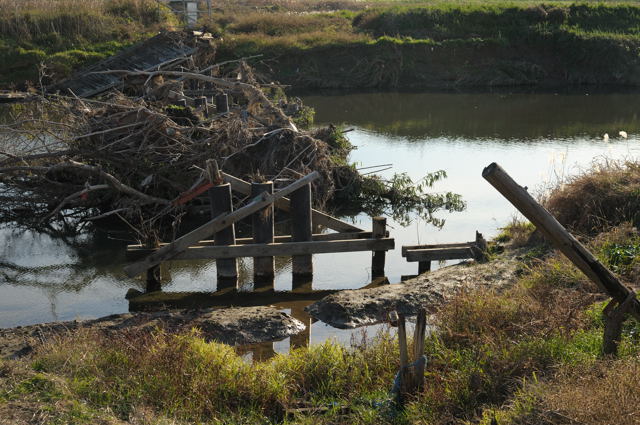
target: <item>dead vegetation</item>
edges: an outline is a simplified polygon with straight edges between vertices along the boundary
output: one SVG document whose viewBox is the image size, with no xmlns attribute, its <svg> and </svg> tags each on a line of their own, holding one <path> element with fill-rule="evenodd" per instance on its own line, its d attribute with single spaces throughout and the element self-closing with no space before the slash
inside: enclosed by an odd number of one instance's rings
<svg viewBox="0 0 640 425">
<path fill-rule="evenodd" d="M 4 222 L 21 222 L 30 226 L 44 226 L 66 221 L 85 222 L 113 215 L 121 218 L 137 231 L 141 238 L 148 238 L 163 225 L 176 223 L 191 207 L 207 203 L 201 187 L 209 181 L 204 169 L 206 160 L 215 159 L 223 171 L 247 179 L 272 179 L 279 185 L 315 170 L 321 172 L 322 180 L 314 186 L 314 202 L 323 207 L 335 189 L 334 173 L 358 178 L 357 172 L 349 167 L 336 166 L 336 159 L 344 160 L 349 150 L 331 143 L 336 131 L 301 131 L 293 121 L 303 108 L 298 100 L 290 102 L 281 95 L 277 102 L 267 96 L 248 66 L 242 61 L 216 68 L 213 75 L 194 72 L 120 73 L 126 77 L 125 94 L 115 91 L 97 100 L 60 96 L 43 100 L 34 108 L 16 109 L 12 122 L 1 127 L 4 159 L 0 160 L 1 199 L 4 205 L 0 218 Z M 218 94 L 226 96 L 230 105 L 228 111 L 219 111 L 209 102 L 196 104 L 193 98 L 185 95 L 185 80 L 207 86 Z"/>
<path fill-rule="evenodd" d="M 555 190 L 548 198 L 545 203 L 546 208 L 564 225 L 573 231 L 582 234 L 593 236 L 602 231 L 625 222 L 630 222 L 637 226 L 640 219 L 640 163 L 633 161 L 625 161 L 619 162 L 608 160 L 604 160 L 595 163 L 586 171 L 572 178 Z"/>
</svg>

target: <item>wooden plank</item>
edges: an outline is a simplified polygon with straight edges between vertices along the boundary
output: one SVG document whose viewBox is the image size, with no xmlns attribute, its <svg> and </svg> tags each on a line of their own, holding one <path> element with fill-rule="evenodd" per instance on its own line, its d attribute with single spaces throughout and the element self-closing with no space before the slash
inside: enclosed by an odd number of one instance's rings
<svg viewBox="0 0 640 425">
<path fill-rule="evenodd" d="M 464 242 L 460 243 L 437 244 L 417 245 L 406 245 L 401 247 L 401 253 L 402 257 L 405 257 L 408 250 L 427 249 L 439 249 L 461 247 L 468 247 L 476 242 Z"/>
<path fill-rule="evenodd" d="M 631 291 L 626 287 L 576 239 L 545 209 L 523 188 L 516 183 L 497 163 L 492 163 L 483 170 L 482 176 L 508 200 L 559 250 L 579 269 L 596 284 L 603 291 L 621 303 L 627 299 Z M 640 302 L 634 297 L 631 311 L 635 317 L 640 318 Z"/>
<path fill-rule="evenodd" d="M 313 234 L 312 241 L 318 241 L 346 240 L 357 239 L 368 239 L 372 238 L 372 232 L 368 231 L 361 232 L 337 233 L 329 233 Z M 145 247 L 141 244 L 133 244 L 127 246 L 127 260 L 133 260 L 152 253 L 156 250 Z M 274 236 L 274 242 L 279 243 L 292 242 L 292 236 L 288 235 L 282 235 L 280 236 Z M 253 244 L 253 238 L 238 238 L 235 243 L 236 245 Z M 211 246 L 215 245 L 215 240 L 203 240 L 193 245 L 196 246 Z M 162 247 L 167 245 L 170 243 L 160 243 L 158 247 Z"/>
<path fill-rule="evenodd" d="M 380 277 L 384 276 L 385 272 L 385 265 L 386 251 L 382 250 L 380 251 L 372 251 L 372 263 L 371 274 L 372 278 Z M 386 218 L 382 217 L 373 217 L 372 222 L 372 230 L 373 238 L 384 238 L 386 234 Z"/>
<path fill-rule="evenodd" d="M 262 256 L 287 256 L 313 254 L 366 251 L 372 251 L 393 250 L 395 243 L 394 239 L 389 238 L 377 239 L 352 240 L 296 242 L 264 244 L 255 244 L 220 246 L 193 246 L 173 256 L 171 260 L 194 260 L 198 259 L 211 260 L 223 258 L 253 257 Z"/>
<path fill-rule="evenodd" d="M 303 242 L 312 241 L 312 203 L 311 186 L 307 185 L 292 193 L 291 198 L 291 234 L 294 242 Z M 303 277 L 311 277 L 313 273 L 313 263 L 311 255 L 307 254 L 305 255 L 292 257 L 292 273 L 299 279 Z"/>
<path fill-rule="evenodd" d="M 274 242 L 274 209 L 272 204 L 252 213 L 252 231 L 255 244 L 268 244 Z M 273 256 L 268 256 L 258 255 L 253 257 L 253 270 L 254 282 L 266 283 L 270 283 L 275 276 L 275 264 Z M 252 183 L 251 195 L 256 196 L 262 192 L 273 193 L 273 182 L 269 181 L 264 183 Z"/>
<path fill-rule="evenodd" d="M 436 249 L 420 249 L 407 251 L 406 258 L 407 262 L 430 261 L 464 259 L 473 258 L 473 251 L 468 247 Z"/>
<path fill-rule="evenodd" d="M 189 248 L 190 246 L 238 221 L 271 204 L 277 199 L 279 199 L 291 193 L 301 187 L 320 177 L 319 172 L 315 171 L 314 172 L 298 180 L 274 194 L 269 194 L 265 193 L 255 198 L 248 204 L 230 213 L 223 214 L 175 240 L 175 241 L 159 249 L 144 259 L 125 267 L 124 270 L 129 277 L 134 277 L 144 272 L 148 269 L 162 262 L 170 259 Z"/>
<path fill-rule="evenodd" d="M 339 232 L 361 232 L 365 230 L 335 218 L 316 209 L 312 209 L 312 217 L 314 225 L 320 225 Z M 234 176 L 222 172 L 222 174 L 224 181 L 230 183 L 233 190 L 248 196 L 251 190 L 251 184 Z M 290 211 L 290 200 L 287 198 L 281 198 L 274 203 L 274 206 L 279 209 L 286 212 Z"/>
</svg>

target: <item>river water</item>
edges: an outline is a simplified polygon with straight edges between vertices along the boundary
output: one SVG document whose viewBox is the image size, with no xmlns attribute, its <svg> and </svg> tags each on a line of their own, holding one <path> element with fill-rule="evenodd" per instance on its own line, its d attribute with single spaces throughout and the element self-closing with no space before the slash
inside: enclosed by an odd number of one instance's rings
<svg viewBox="0 0 640 425">
<path fill-rule="evenodd" d="M 585 91 L 576 93 L 487 93 L 469 94 L 447 93 L 392 93 L 328 94 L 303 96 L 304 103 L 316 108 L 316 124 L 343 124 L 356 148 L 350 156 L 361 167 L 392 163 L 392 168 L 380 173 L 388 178 L 395 172 L 407 172 L 415 181 L 435 170 L 445 170 L 449 177 L 434 186 L 433 191 L 451 191 L 461 194 L 468 206 L 465 212 L 439 215 L 447 221 L 441 231 L 416 219 L 406 228 L 390 220 L 390 231 L 396 242 L 396 249 L 387 254 L 387 275 L 391 282 L 399 282 L 401 276 L 417 273 L 417 263 L 406 263 L 400 255 L 400 246 L 409 244 L 472 241 L 477 230 L 490 237 L 515 216 L 515 211 L 481 176 L 482 168 L 496 161 L 520 184 L 528 186 L 530 192 L 540 193 L 550 186 L 590 165 L 595 160 L 635 158 L 640 150 L 640 93 L 594 93 Z M 55 239 L 43 234 L 5 229 L 0 232 L 0 328 L 51 321 L 96 317 L 128 311 L 128 304 L 124 297 L 128 288 L 144 288 L 140 280 L 126 278 L 122 271 L 126 243 L 120 234 L 101 232 L 72 241 Z M 314 255 L 314 289 L 360 288 L 370 282 L 370 252 Z M 215 291 L 215 264 L 194 261 L 166 266 L 166 291 Z M 313 344 L 331 336 L 347 341 L 353 335 L 347 331 L 339 331 L 318 322 L 312 325 L 309 338 Z M 291 290 L 290 263 L 279 260 L 275 290 Z M 352 220 L 364 228 L 370 228 L 370 219 L 362 214 Z M 283 309 L 301 314 L 301 306 L 281 305 Z M 243 261 L 244 274 L 250 275 L 251 261 Z M 274 345 L 276 351 L 287 350 L 287 341 Z M 619 137 L 619 131 L 628 132 L 628 138 Z M 609 142 L 602 140 L 605 133 L 609 134 Z"/>
</svg>

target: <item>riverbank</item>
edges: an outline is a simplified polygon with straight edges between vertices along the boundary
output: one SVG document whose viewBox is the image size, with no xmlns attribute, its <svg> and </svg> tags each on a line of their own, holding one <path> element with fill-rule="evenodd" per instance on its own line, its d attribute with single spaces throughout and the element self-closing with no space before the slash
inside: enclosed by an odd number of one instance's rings
<svg viewBox="0 0 640 425">
<path fill-rule="evenodd" d="M 279 355 L 267 361 L 248 363 L 226 345 L 208 341 L 198 331 L 172 333 L 161 330 L 142 333 L 105 334 L 85 329 L 48 340 L 21 359 L 0 361 L 0 414 L 13 424 L 59 423 L 150 424 L 170 423 L 361 424 L 471 423 L 508 425 L 542 423 L 557 425 L 579 422 L 588 425 L 612 423 L 631 424 L 640 383 L 633 372 L 638 366 L 637 323 L 629 322 L 625 325 L 617 360 L 601 354 L 605 297 L 563 257 L 531 238 L 533 227 L 515 223 L 497 239 L 527 253 L 518 258 L 519 276 L 510 284 L 497 290 L 491 287 L 467 288 L 452 296 L 433 313 L 433 330 L 424 343 L 428 359 L 424 390 L 412 397 L 402 411 L 395 408 L 387 396 L 398 365 L 397 340 L 387 331 L 354 340 L 349 348 L 333 342 L 293 350 L 290 355 Z M 629 285 L 638 284 L 629 267 L 634 261 L 620 261 L 611 248 L 616 244 L 637 244 L 638 231 L 623 225 L 587 241 L 590 248 Z M 467 274 L 478 266 L 451 266 Z M 497 269 L 503 259 L 497 257 L 486 265 Z M 588 396 L 591 404 L 576 403 Z M 630 403 L 617 402 L 622 397 Z"/>
<path fill-rule="evenodd" d="M 218 61 L 262 54 L 254 64 L 265 78 L 300 88 L 450 88 L 512 86 L 621 85 L 636 86 L 640 84 L 639 69 L 640 33 L 635 23 L 640 17 L 640 7 L 636 3 L 508 2 L 477 3 L 404 2 L 337 2 L 321 7 L 312 1 L 267 8 L 266 3 L 221 3 L 210 17 L 204 17 L 200 23 L 217 37 Z M 163 29 L 175 28 L 176 20 L 170 13 L 147 0 L 109 0 L 99 7 L 88 5 L 82 10 L 70 10 L 74 0 L 68 0 L 65 7 L 44 11 L 36 0 L 28 7 L 7 11 L 0 22 L 0 57 L 10 64 L 0 76 L 0 84 L 37 83 L 40 63 L 47 67 L 45 80 L 63 78 L 73 71 Z M 100 25 L 92 22 L 99 17 Z"/>
</svg>

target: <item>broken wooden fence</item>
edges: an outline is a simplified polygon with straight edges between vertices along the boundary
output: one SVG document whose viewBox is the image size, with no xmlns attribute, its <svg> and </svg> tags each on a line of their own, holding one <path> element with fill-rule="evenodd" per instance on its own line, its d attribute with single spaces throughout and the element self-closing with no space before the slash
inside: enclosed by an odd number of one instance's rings
<svg viewBox="0 0 640 425">
<path fill-rule="evenodd" d="M 480 232 L 476 232 L 476 237 L 475 241 L 459 243 L 424 245 L 401 246 L 401 257 L 405 257 L 407 262 L 418 262 L 418 273 L 421 274 L 431 270 L 431 262 L 435 261 L 463 259 L 474 259 L 479 262 L 486 261 L 487 257 L 487 243 Z"/>
<path fill-rule="evenodd" d="M 238 272 L 236 259 L 242 257 L 253 257 L 254 267 L 254 280 L 261 282 L 273 280 L 275 273 L 273 256 L 292 256 L 292 272 L 295 278 L 310 278 L 313 272 L 312 254 L 363 251 L 372 251 L 372 278 L 384 276 L 385 252 L 394 248 L 394 239 L 388 237 L 385 218 L 374 216 L 372 231 L 366 231 L 311 208 L 311 182 L 320 176 L 316 171 L 273 193 L 273 182 L 250 183 L 233 176 L 215 171 L 210 172 L 212 186 L 209 190 L 212 220 L 170 243 L 163 243 L 153 249 L 140 245 L 130 245 L 127 249 L 128 259 L 139 259 L 125 268 L 126 275 L 133 277 L 146 272 L 148 287 L 158 286 L 158 264 L 170 260 L 188 260 L 201 259 L 216 260 L 218 281 L 237 281 Z M 274 207 L 290 213 L 292 235 L 274 236 Z M 235 222 L 251 215 L 253 236 L 249 238 L 235 238 Z M 252 200 L 246 205 L 233 211 L 231 191 L 252 196 Z M 338 233 L 312 234 L 312 224 L 335 229 Z"/>
</svg>

